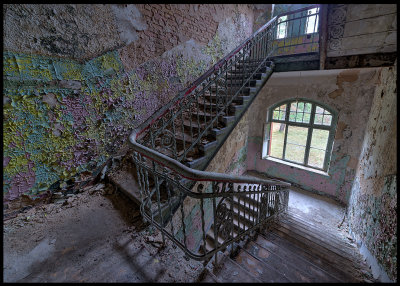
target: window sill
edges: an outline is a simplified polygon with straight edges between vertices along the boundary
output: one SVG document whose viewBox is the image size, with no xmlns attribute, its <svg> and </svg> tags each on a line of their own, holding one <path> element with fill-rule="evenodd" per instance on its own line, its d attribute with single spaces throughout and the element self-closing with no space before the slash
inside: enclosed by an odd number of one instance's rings
<svg viewBox="0 0 400 286">
<path fill-rule="evenodd" d="M 271 161 L 278 163 L 284 164 L 289 166 L 292 167 L 303 170 L 319 174 L 320 175 L 327 177 L 330 177 L 328 173 L 324 171 L 315 169 L 309 167 L 298 165 L 297 164 L 286 161 L 271 157 L 264 157 L 263 159 Z"/>
</svg>

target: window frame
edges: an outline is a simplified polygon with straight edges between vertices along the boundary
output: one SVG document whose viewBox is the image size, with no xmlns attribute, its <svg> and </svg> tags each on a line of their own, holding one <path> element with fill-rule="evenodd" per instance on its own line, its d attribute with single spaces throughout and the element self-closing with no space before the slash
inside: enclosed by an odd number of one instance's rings
<svg viewBox="0 0 400 286">
<path fill-rule="evenodd" d="M 330 107 L 324 104 L 314 100 L 306 98 L 294 98 L 281 101 L 269 107 L 267 111 L 267 120 L 264 126 L 263 146 L 262 155 L 262 159 L 273 158 L 309 168 L 326 172 L 328 172 L 332 153 L 334 139 L 338 117 L 336 111 Z M 285 158 L 286 145 L 287 141 L 288 126 L 295 126 L 308 128 L 307 139 L 306 141 L 305 152 L 303 159 L 303 163 L 296 162 Z M 311 147 L 311 142 L 313 131 L 314 129 L 325 130 L 329 131 L 327 146 L 326 145 L 323 168 L 316 167 L 308 164 L 309 155 Z M 270 144 L 271 126 L 272 122 L 285 124 L 284 144 L 282 152 L 282 158 L 273 157 L 268 154 Z M 297 122 L 289 121 L 291 103 L 302 102 L 311 104 L 310 120 L 309 123 Z M 317 124 L 314 123 L 316 107 L 318 106 L 329 112 L 332 116 L 331 125 L 329 126 Z M 285 120 L 275 119 L 272 118 L 274 109 L 285 104 L 286 104 L 285 116 Z"/>
</svg>

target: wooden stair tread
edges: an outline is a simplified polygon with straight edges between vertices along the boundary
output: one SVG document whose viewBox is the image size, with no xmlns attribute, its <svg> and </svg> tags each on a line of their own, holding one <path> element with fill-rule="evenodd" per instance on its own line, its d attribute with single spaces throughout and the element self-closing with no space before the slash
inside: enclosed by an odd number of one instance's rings
<svg viewBox="0 0 400 286">
<path fill-rule="evenodd" d="M 231 259 L 225 254 L 218 254 L 219 259 L 218 264 L 222 266 L 215 274 L 219 281 L 224 282 L 230 283 L 241 282 L 245 283 L 258 282 L 262 282 L 258 278 L 251 274 L 235 261 Z"/>
<path fill-rule="evenodd" d="M 254 243 L 261 248 L 265 249 L 281 258 L 283 262 L 293 266 L 293 268 L 301 268 L 301 270 L 312 276 L 316 281 L 314 282 L 346 282 L 335 277 L 333 273 L 330 273 L 322 269 L 306 258 L 289 248 L 278 245 L 270 240 L 266 238 L 262 235 L 258 235 Z"/>
<path fill-rule="evenodd" d="M 251 274 L 256 277 L 260 280 L 264 282 L 270 283 L 279 282 L 292 282 L 279 272 L 275 270 L 265 263 L 257 259 L 246 251 L 242 249 L 238 255 L 234 260 Z"/>
<path fill-rule="evenodd" d="M 347 271 L 345 271 L 343 267 L 339 267 L 339 268 L 332 264 L 327 260 L 315 255 L 307 250 L 298 245 L 292 241 L 280 236 L 274 232 L 270 232 L 266 234 L 262 234 L 262 237 L 267 240 L 270 241 L 279 247 L 286 249 L 289 251 L 319 267 L 321 269 L 327 272 L 331 275 L 334 275 L 334 277 L 344 282 L 360 282 L 360 280 L 355 277 Z"/>
</svg>

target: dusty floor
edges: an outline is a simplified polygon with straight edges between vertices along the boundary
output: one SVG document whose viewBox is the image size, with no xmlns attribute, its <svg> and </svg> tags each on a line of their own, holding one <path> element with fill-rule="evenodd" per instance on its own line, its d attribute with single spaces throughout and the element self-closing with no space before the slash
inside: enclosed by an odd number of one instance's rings
<svg viewBox="0 0 400 286">
<path fill-rule="evenodd" d="M 181 250 L 173 248 L 167 240 L 167 246 L 159 252 L 159 243 L 161 236 L 141 221 L 138 208 L 119 192 L 110 195 L 106 187 L 98 186 L 98 190 L 93 189 L 79 194 L 68 199 L 68 203 L 55 203 L 33 208 L 18 215 L 17 217 L 4 222 L 3 233 L 3 254 L 4 258 L 3 275 L 4 282 L 153 282 L 191 282 L 195 281 L 202 269 L 202 263 L 194 261 L 186 261 Z"/>
<path fill-rule="evenodd" d="M 169 241 L 164 249 L 159 250 L 161 235 L 141 220 L 138 207 L 119 192 L 114 192 L 111 186 L 99 184 L 71 198 L 65 203 L 54 203 L 32 208 L 20 214 L 15 218 L 5 221 L 3 230 L 4 282 L 172 282 L 195 282 L 203 269 L 202 262 L 186 261 L 181 250 L 173 247 Z M 299 190 L 290 190 L 289 211 L 294 212 L 319 224 L 337 228 L 347 237 L 346 223 L 342 223 L 345 209 L 333 201 Z"/>
<path fill-rule="evenodd" d="M 288 211 L 294 213 L 320 227 L 326 228 L 329 231 L 336 230 L 339 235 L 345 238 L 351 242 L 355 242 L 349 233 L 349 229 L 345 207 L 339 204 L 332 199 L 308 192 L 301 189 L 292 187 L 289 193 L 289 202 Z"/>
</svg>

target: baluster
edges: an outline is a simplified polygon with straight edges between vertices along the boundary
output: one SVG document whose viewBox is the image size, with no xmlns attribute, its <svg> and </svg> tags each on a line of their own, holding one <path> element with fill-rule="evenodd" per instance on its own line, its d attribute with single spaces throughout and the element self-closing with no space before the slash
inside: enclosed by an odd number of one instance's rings
<svg viewBox="0 0 400 286">
<path fill-rule="evenodd" d="M 190 127 L 190 136 L 193 141 L 194 139 L 193 133 L 192 120 L 192 103 L 189 103 L 189 107 L 188 105 L 189 110 L 188 115 L 189 113 Z M 197 97 L 197 91 L 196 94 L 195 93 L 194 97 Z"/>
<path fill-rule="evenodd" d="M 137 152 L 134 151 L 132 155 L 132 158 L 136 167 L 137 176 L 138 180 L 137 179 L 139 186 L 140 194 L 141 206 L 143 203 L 143 191 L 141 181 L 139 170 L 139 168 L 141 168 L 138 162 L 137 156 Z"/>
<path fill-rule="evenodd" d="M 233 251 L 234 243 L 233 245 L 234 231 L 233 220 L 234 218 L 233 213 L 234 215 L 233 209 L 233 205 L 234 203 L 233 198 L 234 188 L 234 184 L 232 184 L 230 190 L 228 191 L 230 191 L 232 195 L 230 203 L 231 223 L 230 238 L 232 242 L 231 243 L 231 257 L 233 257 Z M 240 211 L 240 208 L 239 209 Z"/>
<path fill-rule="evenodd" d="M 181 219 L 183 235 L 183 241 L 185 248 L 187 248 L 186 237 L 186 231 L 184 219 L 184 213 L 183 204 L 184 206 L 183 200 L 180 204 L 181 215 Z"/>
<path fill-rule="evenodd" d="M 218 229 L 217 224 L 216 207 L 216 199 L 217 198 L 213 197 L 213 206 L 214 224 L 214 245 L 216 250 L 217 250 L 215 253 L 215 262 L 214 266 L 217 267 L 217 262 L 218 246 Z M 214 182 L 212 182 L 212 187 L 213 193 L 215 193 L 216 187 L 216 183 Z"/>
<path fill-rule="evenodd" d="M 161 205 L 160 192 L 160 188 L 158 180 L 158 176 L 156 174 L 156 166 L 155 161 L 152 161 L 153 169 L 153 177 L 155 181 L 156 195 L 157 199 L 157 203 L 160 220 L 160 228 L 162 236 L 163 243 L 165 246 L 164 228 L 164 219 L 161 210 Z"/>
<path fill-rule="evenodd" d="M 176 138 L 173 138 L 173 155 L 176 160 L 178 160 L 178 154 L 177 149 Z M 172 119 L 172 131 L 175 136 L 176 133 L 175 122 L 175 118 L 173 121 Z"/>
<path fill-rule="evenodd" d="M 173 218 L 173 212 L 171 202 L 171 186 L 173 186 L 173 183 L 171 182 L 166 184 L 168 200 L 169 211 L 170 225 L 171 231 L 171 235 L 175 238 L 174 232 L 173 221 L 172 216 Z"/>
<path fill-rule="evenodd" d="M 207 124 L 206 115 L 205 116 L 206 112 L 206 105 L 207 107 L 205 98 L 204 96 L 203 106 L 203 110 L 204 114 L 203 112 L 204 124 L 205 128 L 207 128 Z M 214 101 L 212 99 L 212 84 L 209 85 L 209 86 L 210 102 Z"/>
<path fill-rule="evenodd" d="M 219 92 L 218 88 L 219 84 L 219 78 L 217 78 L 217 77 L 214 73 L 215 78 L 215 82 L 216 94 L 216 101 L 215 103 L 217 107 L 219 100 L 219 95 L 218 90 Z M 212 101 L 210 101 L 210 110 L 211 118 L 213 118 L 212 113 Z"/>
<path fill-rule="evenodd" d="M 182 135 L 183 149 L 184 151 L 182 161 L 185 161 L 186 159 L 187 152 L 186 148 L 185 135 L 183 121 L 184 121 L 183 114 L 183 106 L 182 102 L 178 105 L 180 106 L 180 110 L 179 110 L 181 117 L 181 121 L 180 126 L 181 124 Z"/>
<path fill-rule="evenodd" d="M 199 113 L 200 109 L 199 104 L 199 97 L 196 98 L 196 103 L 197 105 L 196 110 L 198 129 L 198 133 L 199 135 L 202 131 L 201 127 L 200 126 L 200 120 Z M 205 96 L 204 83 L 203 84 L 202 92 L 203 96 L 204 101 L 205 100 Z"/>
<path fill-rule="evenodd" d="M 244 197 L 243 200 L 244 207 L 243 208 L 243 213 L 245 219 L 246 202 L 246 199 L 247 185 L 244 185 L 243 188 Z M 239 229 L 240 227 L 240 217 L 239 215 L 238 225 L 239 223 Z M 241 234 L 243 231 L 240 230 Z M 240 211 L 239 212 L 240 214 Z"/>
<path fill-rule="evenodd" d="M 256 201 L 257 211 L 256 215 L 257 217 L 257 224 L 261 223 L 260 222 L 260 205 L 261 195 L 260 193 L 262 189 L 262 186 L 260 185 L 258 185 L 257 192 L 257 203 Z"/>
<path fill-rule="evenodd" d="M 200 201 L 201 216 L 202 224 L 203 242 L 204 255 L 206 255 L 207 251 L 206 246 L 206 239 L 205 222 L 204 204 L 204 200 L 201 196 Z M 203 186 L 201 183 L 198 187 L 198 192 L 202 194 Z"/>
<path fill-rule="evenodd" d="M 149 201 L 150 205 L 149 208 L 151 215 L 151 222 L 153 226 L 154 224 L 154 215 L 152 209 L 151 193 L 148 179 L 148 172 L 146 168 L 145 171 L 145 179 L 147 192 L 149 196 Z"/>
</svg>

